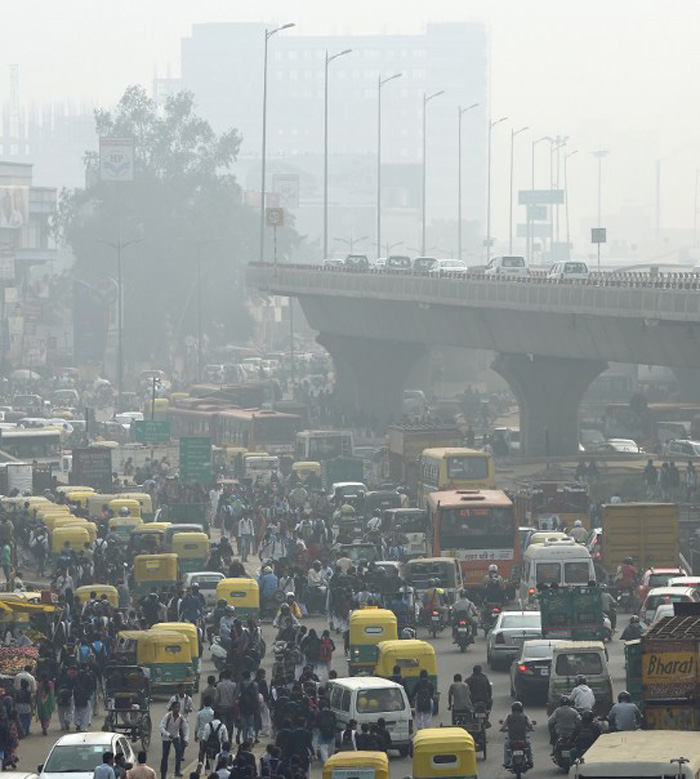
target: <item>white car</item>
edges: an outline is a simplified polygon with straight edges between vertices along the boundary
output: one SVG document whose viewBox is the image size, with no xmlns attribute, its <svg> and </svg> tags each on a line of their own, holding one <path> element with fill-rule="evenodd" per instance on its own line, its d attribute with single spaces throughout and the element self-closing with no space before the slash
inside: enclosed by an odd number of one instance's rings
<svg viewBox="0 0 700 779">
<path fill-rule="evenodd" d="M 640 453 L 642 451 L 638 445 L 633 439 L 615 438 L 611 438 L 590 451 L 603 452 L 608 452 L 625 454 L 630 453 Z"/>
<path fill-rule="evenodd" d="M 61 736 L 51 749 L 44 764 L 39 765 L 40 779 L 92 779 L 96 767 L 101 764 L 104 752 L 111 751 L 115 754 L 121 752 L 125 757 L 125 762 L 135 764 L 136 758 L 129 739 L 123 734 L 108 732 L 76 732 Z"/>
<path fill-rule="evenodd" d="M 696 457 L 700 456 L 700 441 L 696 441 L 684 439 L 674 439 L 666 442 L 664 449 L 664 456 L 669 457 L 679 456 L 680 457 Z"/>
<path fill-rule="evenodd" d="M 529 277 L 530 273 L 526 260 L 523 256 L 513 255 L 507 256 L 497 256 L 492 259 L 484 271 L 484 275 L 489 276 L 498 276 L 502 278 L 524 278 Z"/>
<path fill-rule="evenodd" d="M 216 594 L 218 582 L 225 578 L 224 573 L 209 571 L 203 571 L 201 572 L 190 572 L 185 575 L 183 583 L 185 588 L 191 587 L 193 584 L 197 584 L 200 593 L 204 598 L 205 603 L 207 607 L 215 607 L 217 600 Z"/>
<path fill-rule="evenodd" d="M 581 261 L 561 261 L 554 264 L 547 275 L 547 279 L 570 280 L 587 280 L 589 276 L 589 269 L 586 263 Z"/>
<path fill-rule="evenodd" d="M 345 263 L 343 259 L 337 259 L 327 258 L 329 259 L 324 259 L 322 264 L 323 268 L 330 269 L 341 268 L 345 266 Z"/>
<path fill-rule="evenodd" d="M 489 632 L 487 638 L 487 660 L 490 668 L 494 669 L 500 665 L 507 665 L 519 654 L 525 640 L 541 638 L 541 616 L 539 611 L 520 611 L 504 611 L 500 613 L 493 627 Z"/>
<path fill-rule="evenodd" d="M 442 276 L 448 274 L 464 276 L 468 274 L 468 267 L 464 261 L 457 259 L 437 259 L 430 268 L 429 273 L 432 276 Z"/>
</svg>

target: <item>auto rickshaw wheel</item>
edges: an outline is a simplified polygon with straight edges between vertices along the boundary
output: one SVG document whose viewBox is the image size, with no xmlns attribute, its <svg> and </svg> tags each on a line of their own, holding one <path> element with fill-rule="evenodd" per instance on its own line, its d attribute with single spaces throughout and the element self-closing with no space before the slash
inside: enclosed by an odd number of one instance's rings
<svg viewBox="0 0 700 779">
<path fill-rule="evenodd" d="M 139 727 L 141 744 L 144 751 L 147 751 L 151 742 L 151 733 L 152 725 L 150 715 L 145 714 L 140 718 Z"/>
</svg>

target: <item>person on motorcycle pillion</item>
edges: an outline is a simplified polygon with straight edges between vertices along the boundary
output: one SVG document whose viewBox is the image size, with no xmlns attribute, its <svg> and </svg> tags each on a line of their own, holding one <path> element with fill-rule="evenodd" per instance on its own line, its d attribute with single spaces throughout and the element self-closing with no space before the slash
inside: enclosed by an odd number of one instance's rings
<svg viewBox="0 0 700 779">
<path fill-rule="evenodd" d="M 439 586 L 439 580 L 434 578 L 430 580 L 429 585 L 423 596 L 423 608 L 426 615 L 429 615 L 432 611 L 436 610 L 443 614 L 446 606 L 445 590 Z"/>
<path fill-rule="evenodd" d="M 573 735 L 574 746 L 571 752 L 571 763 L 575 762 L 578 758 L 582 757 L 602 733 L 601 727 L 596 720 L 592 711 L 584 711 L 581 715 L 581 721 Z"/>
<path fill-rule="evenodd" d="M 459 593 L 458 599 L 452 608 L 453 635 L 457 625 L 460 620 L 467 620 L 473 635 L 475 632 L 475 626 L 479 615 L 477 607 L 469 598 L 466 590 L 462 589 Z"/>
<path fill-rule="evenodd" d="M 575 685 L 570 695 L 571 701 L 571 705 L 579 711 L 589 710 L 593 710 L 595 705 L 595 695 L 592 689 L 588 686 L 587 679 L 584 675 L 580 674 L 576 676 Z"/>
<path fill-rule="evenodd" d="M 615 581 L 620 592 L 626 591 L 631 594 L 638 581 L 638 572 L 631 557 L 626 557 L 622 564 L 618 566 L 615 576 Z"/>
<path fill-rule="evenodd" d="M 605 583 L 600 584 L 601 596 L 601 604 L 603 613 L 610 621 L 612 630 L 616 630 L 617 612 L 617 605 L 615 600 L 608 590 Z"/>
<path fill-rule="evenodd" d="M 504 744 L 504 767 L 508 768 L 511 763 L 511 744 L 516 743 L 522 743 L 524 747 L 528 768 L 534 767 L 531 745 L 527 735 L 530 732 L 534 730 L 533 724 L 524 712 L 523 704 L 519 701 L 515 701 L 511 707 L 511 713 L 507 716 L 500 729 L 507 734 Z"/>
<path fill-rule="evenodd" d="M 621 635 L 621 641 L 631 641 L 640 638 L 644 632 L 644 628 L 640 622 L 638 615 L 633 615 L 630 619 L 628 624 L 623 631 Z"/>
<path fill-rule="evenodd" d="M 500 575 L 497 564 L 490 564 L 487 574 L 482 581 L 483 599 L 484 604 L 488 605 L 492 604 L 501 605 L 505 602 L 505 584 L 504 580 Z"/>
<path fill-rule="evenodd" d="M 579 714 L 571 704 L 571 699 L 567 696 L 561 696 L 558 708 L 549 716 L 548 724 L 550 735 L 550 743 L 554 747 L 559 739 L 568 739 L 572 738 L 575 731 L 580 724 L 581 718 Z"/>
</svg>

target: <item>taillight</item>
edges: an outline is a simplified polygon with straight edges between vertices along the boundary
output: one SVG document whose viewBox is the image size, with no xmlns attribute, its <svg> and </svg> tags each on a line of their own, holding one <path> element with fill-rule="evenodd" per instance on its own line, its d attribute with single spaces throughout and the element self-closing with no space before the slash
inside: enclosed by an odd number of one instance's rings
<svg viewBox="0 0 700 779">
<path fill-rule="evenodd" d="M 460 626 L 466 626 L 466 621 L 462 620 L 460 620 L 458 624 Z"/>
<path fill-rule="evenodd" d="M 495 641 L 496 644 L 505 644 L 505 638 L 503 634 L 499 632 L 496 636 Z"/>
<path fill-rule="evenodd" d="M 526 664 L 518 664 L 518 669 L 520 673 L 532 675 L 535 672 Z"/>
<path fill-rule="evenodd" d="M 534 587 L 530 587 L 529 590 L 529 594 L 530 596 L 534 595 L 536 591 Z"/>
<path fill-rule="evenodd" d="M 432 614 L 434 616 L 439 616 L 439 611 L 433 611 Z"/>
<path fill-rule="evenodd" d="M 499 607 L 493 607 L 492 612 L 494 614 L 499 614 L 501 610 Z"/>
</svg>

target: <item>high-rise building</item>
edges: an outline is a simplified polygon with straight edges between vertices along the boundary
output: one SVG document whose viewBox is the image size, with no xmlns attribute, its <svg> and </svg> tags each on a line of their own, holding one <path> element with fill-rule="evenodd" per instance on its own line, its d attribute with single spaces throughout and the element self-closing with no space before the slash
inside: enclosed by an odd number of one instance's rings
<svg viewBox="0 0 700 779">
<path fill-rule="evenodd" d="M 478 253 L 479 223 L 483 222 L 486 166 L 486 118 L 488 114 L 488 33 L 481 23 L 429 24 L 421 35 L 305 36 L 286 30 L 269 41 L 267 179 L 266 191 L 273 191 L 280 173 L 299 177 L 299 209 L 293 209 L 298 229 L 313 239 L 321 235 L 323 184 L 323 108 L 325 56 L 349 48 L 353 52 L 331 63 L 329 73 L 329 245 L 339 255 L 348 239 L 369 236 L 357 249 L 374 254 L 375 231 L 378 76 L 403 75 L 383 89 L 383 243 L 404 243 L 399 252 L 420 246 L 423 94 L 445 90 L 445 94 L 430 103 L 428 114 L 428 249 L 445 257 L 456 252 L 457 196 L 457 107 L 479 103 L 479 107 L 463 118 L 463 220 L 474 225 L 469 233 L 471 254 Z M 236 172 L 252 203 L 259 199 L 264 25 L 247 23 L 193 24 L 191 36 L 182 40 L 180 86 L 195 93 L 198 112 L 219 131 L 236 126 L 243 138 Z M 155 93 L 164 93 L 156 82 Z"/>
</svg>

